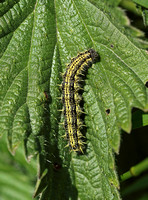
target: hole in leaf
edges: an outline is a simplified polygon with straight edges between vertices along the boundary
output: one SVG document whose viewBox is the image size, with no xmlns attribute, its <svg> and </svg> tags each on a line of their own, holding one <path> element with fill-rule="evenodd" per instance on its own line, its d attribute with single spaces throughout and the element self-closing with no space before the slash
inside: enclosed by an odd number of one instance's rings
<svg viewBox="0 0 148 200">
<path fill-rule="evenodd" d="M 105 111 L 108 116 L 110 113 L 110 109 L 106 109 L 106 111 Z"/>
<path fill-rule="evenodd" d="M 145 84 L 145 85 L 148 89 L 148 80 Z"/>
<path fill-rule="evenodd" d="M 53 169 L 57 171 L 62 168 L 62 166 L 60 164 L 56 163 L 54 163 L 53 167 L 55 168 Z"/>
</svg>

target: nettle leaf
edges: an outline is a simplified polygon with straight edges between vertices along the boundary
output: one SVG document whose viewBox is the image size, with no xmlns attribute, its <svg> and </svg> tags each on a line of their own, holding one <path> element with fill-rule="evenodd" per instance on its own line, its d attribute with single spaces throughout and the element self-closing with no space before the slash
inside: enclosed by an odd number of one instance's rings
<svg viewBox="0 0 148 200">
<path fill-rule="evenodd" d="M 145 85 L 148 80 L 148 70 L 147 66 L 148 56 L 146 51 L 139 48 L 131 37 L 127 36 L 122 26 L 126 23 L 126 18 L 122 17 L 116 22 L 115 13 L 112 9 L 117 9 L 110 7 L 111 13 L 108 12 L 109 8 L 102 1 L 72 0 L 62 0 L 52 1 L 46 0 L 38 1 L 21 0 L 11 2 L 7 1 L 0 3 L 0 57 L 0 88 L 1 93 L 0 96 L 0 127 L 1 134 L 7 134 L 8 138 L 8 145 L 11 152 L 14 153 L 20 143 L 23 142 L 27 159 L 38 153 L 39 157 L 39 171 L 38 180 L 34 196 L 42 193 L 40 199 L 61 199 L 121 199 L 118 192 L 119 186 L 118 179 L 116 174 L 114 156 L 114 151 L 118 153 L 120 142 L 120 130 L 121 128 L 127 132 L 131 132 L 131 109 L 135 107 L 145 111 L 148 109 L 147 98 L 147 94 Z M 58 85 L 62 82 L 61 72 L 65 71 L 67 63 L 80 52 L 88 49 L 93 48 L 100 54 L 100 62 L 96 63 L 89 70 L 86 79 L 83 96 L 84 103 L 87 145 L 86 151 L 84 155 L 78 155 L 74 152 L 70 153 L 68 148 L 64 148 L 68 141 L 61 137 L 64 135 L 64 128 L 58 123 L 63 121 L 63 116 L 59 111 L 62 107 L 60 98 L 61 92 Z"/>
<path fill-rule="evenodd" d="M 146 8 L 148 8 L 148 4 L 147 0 L 133 0 L 134 2 Z"/>
<path fill-rule="evenodd" d="M 34 189 L 33 185 L 34 179 L 35 181 L 36 169 L 36 162 L 33 158 L 30 163 L 27 163 L 25 157 L 22 155 L 24 154 L 23 149 L 21 144 L 19 147 L 16 152 L 15 159 L 8 151 L 6 143 L 6 135 L 4 135 L 4 136 L 0 141 L 0 191 L 0 199 L 7 200 L 11 200 L 9 199 L 16 200 L 30 200 Z"/>
</svg>

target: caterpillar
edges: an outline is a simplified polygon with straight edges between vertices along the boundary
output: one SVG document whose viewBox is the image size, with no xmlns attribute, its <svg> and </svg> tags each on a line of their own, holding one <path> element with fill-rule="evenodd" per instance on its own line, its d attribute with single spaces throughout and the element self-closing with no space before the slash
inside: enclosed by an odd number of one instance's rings
<svg viewBox="0 0 148 200">
<path fill-rule="evenodd" d="M 80 92 L 82 90 L 81 85 L 82 79 L 86 72 L 88 68 L 92 66 L 92 64 L 98 61 L 99 57 L 98 53 L 94 50 L 90 49 L 86 51 L 77 55 L 77 57 L 71 59 L 70 65 L 69 63 L 66 70 L 66 71 L 63 76 L 62 87 L 62 95 L 63 111 L 65 120 L 64 123 L 65 130 L 66 134 L 65 135 L 69 142 L 68 143 L 68 147 L 69 145 L 71 151 L 82 152 L 83 154 L 84 144 L 84 143 L 82 139 L 84 137 L 82 133 L 81 132 L 82 127 L 84 126 L 81 118 L 81 114 L 83 113 L 82 109 L 80 106 L 80 102 L 82 99 Z"/>
</svg>

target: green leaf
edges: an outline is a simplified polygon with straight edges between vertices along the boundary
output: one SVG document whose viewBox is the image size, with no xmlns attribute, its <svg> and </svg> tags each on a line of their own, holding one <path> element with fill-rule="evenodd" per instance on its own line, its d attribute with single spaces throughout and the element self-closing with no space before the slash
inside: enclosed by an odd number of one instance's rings
<svg viewBox="0 0 148 200">
<path fill-rule="evenodd" d="M 142 14 L 145 27 L 146 26 L 148 26 L 148 9 L 142 9 Z"/>
<path fill-rule="evenodd" d="M 148 58 L 147 52 L 139 48 L 136 44 L 135 40 L 130 37 L 123 28 L 123 24 L 127 23 L 127 17 L 121 17 L 116 22 L 116 15 L 123 12 L 115 8 L 110 8 L 110 13 L 108 6 L 104 4 L 104 1 L 70 0 L 60 0 L 54 1 L 45 0 L 39 1 L 19 0 L 10 5 L 5 3 L 1 12 L 0 25 L 0 45 L 3 47 L 0 52 L 1 57 L 0 62 L 0 106 L 1 104 L 0 120 L 1 134 L 7 134 L 8 139 L 9 149 L 14 153 L 20 142 L 24 142 L 25 153 L 28 159 L 35 154 L 39 153 L 39 167 L 38 182 L 36 187 L 35 196 L 42 191 L 41 199 L 61 199 L 83 199 L 121 199 L 118 190 L 119 186 L 118 179 L 116 174 L 114 156 L 113 151 L 118 152 L 120 143 L 120 128 L 130 133 L 131 129 L 131 109 L 135 107 L 145 111 L 148 109 L 147 94 L 145 85 L 148 80 L 147 76 L 148 72 L 147 64 Z M 60 73 L 65 71 L 66 64 L 70 62 L 70 58 L 76 56 L 78 52 L 84 51 L 93 47 L 99 54 L 101 60 L 92 67 L 88 72 L 86 79 L 83 96 L 84 103 L 87 145 L 86 152 L 83 156 L 75 153 L 69 153 L 69 148 L 64 148 L 67 143 L 61 136 L 64 135 L 64 128 L 58 124 L 63 121 L 63 117 L 58 110 L 62 108 L 61 102 L 58 98 L 61 94 L 59 87 L 62 78 Z"/>
<path fill-rule="evenodd" d="M 141 11 L 142 11 L 142 15 L 145 27 L 146 26 L 148 26 L 148 9 L 147 11 L 148 7 L 148 1 L 146 0 L 132 0 L 139 5 L 140 5 Z"/>
<path fill-rule="evenodd" d="M 6 146 L 6 137 L 3 137 L 0 141 L 0 191 L 0 199 L 7 200 L 11 200 L 9 199 L 16 200 L 21 200 L 19 199 L 26 200 L 31 200 L 32 198 L 33 191 L 34 187 L 33 186 L 33 182 L 35 181 L 36 169 L 36 164 L 35 160 L 32 159 L 30 163 L 27 163 L 24 157 L 24 152 L 22 146 L 22 145 L 19 147 L 17 152 L 15 158 L 11 155 Z"/>
<path fill-rule="evenodd" d="M 148 1 L 146 0 L 133 0 L 134 2 L 146 8 L 148 8 Z"/>
<path fill-rule="evenodd" d="M 136 3 L 135 3 L 131 0 L 122 0 L 120 4 L 120 6 L 121 6 L 127 10 L 131 12 L 135 15 L 140 15 L 141 17 L 141 13 L 139 9 L 137 9 Z"/>
</svg>

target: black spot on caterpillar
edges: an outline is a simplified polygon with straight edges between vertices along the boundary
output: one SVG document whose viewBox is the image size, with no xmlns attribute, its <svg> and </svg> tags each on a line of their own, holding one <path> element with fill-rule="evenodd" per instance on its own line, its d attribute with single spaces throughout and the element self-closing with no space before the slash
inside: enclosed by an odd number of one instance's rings
<svg viewBox="0 0 148 200">
<path fill-rule="evenodd" d="M 64 114 L 65 120 L 64 124 L 66 133 L 66 136 L 69 141 L 69 146 L 72 151 L 81 152 L 83 153 L 84 145 L 84 143 L 82 139 L 84 137 L 81 132 L 81 128 L 83 127 L 83 123 L 81 119 L 82 110 L 80 106 L 80 102 L 82 98 L 79 92 L 82 89 L 80 84 L 83 76 L 89 67 L 91 67 L 93 63 L 97 62 L 99 60 L 99 56 L 97 52 L 92 49 L 90 49 L 82 53 L 79 53 L 77 57 L 73 58 L 70 63 L 67 67 L 66 71 L 63 76 L 62 89 L 62 99 L 64 110 Z"/>
</svg>

